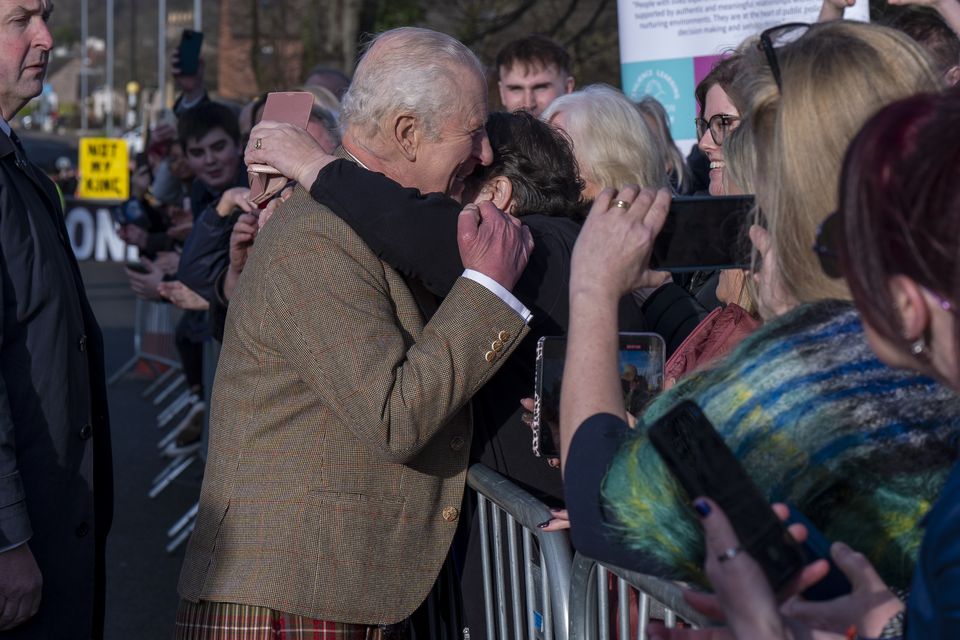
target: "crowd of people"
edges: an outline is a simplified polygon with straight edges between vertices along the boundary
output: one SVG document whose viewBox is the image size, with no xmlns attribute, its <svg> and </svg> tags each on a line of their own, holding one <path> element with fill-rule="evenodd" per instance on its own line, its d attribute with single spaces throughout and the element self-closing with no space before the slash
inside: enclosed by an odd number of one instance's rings
<svg viewBox="0 0 960 640">
<path fill-rule="evenodd" d="M 456 566 L 469 639 L 486 639 L 479 523 L 463 493 L 468 465 L 482 462 L 555 509 L 543 530 L 569 529 L 574 547 L 592 558 L 692 586 L 686 598 L 719 626 L 703 630 L 652 628 L 651 638 L 950 638 L 960 631 L 956 448 L 960 427 L 960 264 L 960 88 L 960 1 L 899 0 L 884 25 L 842 21 L 849 0 L 824 0 L 819 23 L 773 26 L 730 51 L 696 87 L 698 143 L 686 158 L 674 143 L 666 109 L 651 97 L 636 103 L 615 88 L 597 83 L 578 88 L 569 54 L 551 39 L 535 34 L 507 44 L 494 61 L 502 110 L 489 110 L 486 67 L 467 46 L 440 32 L 406 26 L 377 35 L 367 46 L 351 78 L 325 66 L 312 69 L 300 90 L 314 95 L 307 128 L 262 119 L 266 95 L 239 108 L 213 100 L 204 89 L 203 64 L 187 75 L 172 58 L 179 99 L 155 118 L 119 233 L 142 257 L 126 271 L 137 296 L 182 308 L 175 340 L 193 399 L 169 456 L 201 453 L 206 461 L 197 517 L 180 576 L 175 638 L 272 640 L 280 637 L 407 638 L 445 561 Z M 110 458 L 99 334 L 44 184 L 20 177 L 24 164 L 15 135 L 0 121 L 0 232 L 3 245 L 3 383 L 0 390 L 0 628 L 19 638 L 73 638 L 79 625 L 98 638 L 103 626 L 103 547 L 110 520 Z M 682 401 L 696 402 L 769 501 L 788 503 L 834 543 L 830 559 L 852 583 L 851 593 L 822 603 L 798 596 L 826 574 L 827 559 L 816 560 L 777 594 L 717 503 L 685 493 L 649 440 L 648 429 Z M 752 246 L 752 267 L 674 274 L 649 268 L 653 245 L 675 196 L 711 196 L 751 194 L 757 202 L 742 240 Z M 567 337 L 559 422 L 559 460 L 533 457 L 529 425 L 538 339 Z M 618 333 L 655 332 L 665 344 L 664 392 L 625 406 Z M 0 0 L 0 12 L 23 12 L 30 28 L 7 41 L 44 61 L 50 46 L 47 0 Z M 10 119 L 35 89 L 0 68 L 0 108 Z M 43 452 L 26 425 L 38 422 L 73 456 L 65 471 Z M 38 353 L 61 362 L 55 380 L 25 375 Z M 268 197 L 257 197 L 264 165 L 283 178 Z M 67 534 L 49 522 L 53 504 L 78 520 Z M 77 491 L 51 491 L 51 466 Z M 32 211 L 29 226 L 9 214 L 15 206 Z M 58 286 L 41 298 L 36 287 L 53 276 Z M 43 232 L 31 254 L 19 239 Z M 49 398 L 51 385 L 68 390 L 66 400 Z M 811 532 L 795 524 L 790 530 L 801 542 Z M 89 599 L 65 593 L 85 584 Z"/>
</svg>

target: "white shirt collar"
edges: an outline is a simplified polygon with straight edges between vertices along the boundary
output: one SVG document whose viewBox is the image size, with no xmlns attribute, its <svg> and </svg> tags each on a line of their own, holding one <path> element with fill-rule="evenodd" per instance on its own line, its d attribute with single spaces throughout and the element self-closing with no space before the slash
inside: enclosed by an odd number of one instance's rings
<svg viewBox="0 0 960 640">
<path fill-rule="evenodd" d="M 11 128 L 8 122 L 0 115 L 0 129 L 9 137 L 12 132 Z"/>
</svg>

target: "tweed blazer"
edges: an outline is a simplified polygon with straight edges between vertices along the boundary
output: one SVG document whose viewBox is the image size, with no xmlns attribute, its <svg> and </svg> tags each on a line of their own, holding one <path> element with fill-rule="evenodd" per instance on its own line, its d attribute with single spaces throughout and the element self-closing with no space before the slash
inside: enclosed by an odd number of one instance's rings
<svg viewBox="0 0 960 640">
<path fill-rule="evenodd" d="M 490 290 L 462 277 L 426 324 L 414 292 L 397 272 L 379 259 L 346 224 L 299 187 L 258 235 L 229 310 L 212 399 L 209 452 L 196 527 L 189 543 L 179 585 L 182 598 L 251 604 L 314 618 L 364 624 L 394 623 L 411 614 L 425 598 L 437 576 L 457 527 L 472 428 L 469 399 L 493 374 L 528 331 L 523 319 Z"/>
</svg>

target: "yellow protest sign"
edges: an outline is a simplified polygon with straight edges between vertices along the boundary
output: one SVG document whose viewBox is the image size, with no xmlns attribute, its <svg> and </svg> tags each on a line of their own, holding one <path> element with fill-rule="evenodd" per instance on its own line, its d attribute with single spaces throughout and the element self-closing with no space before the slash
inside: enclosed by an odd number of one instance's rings
<svg viewBox="0 0 960 640">
<path fill-rule="evenodd" d="M 129 196 L 129 181 L 128 148 L 125 140 L 112 138 L 81 138 L 79 142 L 79 198 L 103 200 L 126 200 Z"/>
</svg>

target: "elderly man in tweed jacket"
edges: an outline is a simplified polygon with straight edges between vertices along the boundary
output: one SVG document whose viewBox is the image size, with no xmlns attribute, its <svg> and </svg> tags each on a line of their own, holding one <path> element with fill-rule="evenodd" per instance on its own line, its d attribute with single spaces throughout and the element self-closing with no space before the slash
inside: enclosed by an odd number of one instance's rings
<svg viewBox="0 0 960 640">
<path fill-rule="evenodd" d="M 460 217 L 458 240 L 466 271 L 439 307 L 418 283 L 407 280 L 378 258 L 346 224 L 299 187 L 261 230 L 231 303 L 212 401 L 210 450 L 196 527 L 188 547 L 179 585 L 181 600 L 176 633 L 179 638 L 272 638 L 277 637 L 370 638 L 409 616 L 426 597 L 442 565 L 458 522 L 472 427 L 468 402 L 526 334 L 530 312 L 509 293 L 533 248 L 528 231 L 495 210 L 467 207 Z M 486 87 L 480 63 L 468 49 L 450 37 L 424 29 L 403 28 L 378 36 L 360 63 L 344 104 L 344 154 L 410 188 L 458 196 L 464 176 L 492 159 L 485 131 Z"/>
</svg>

